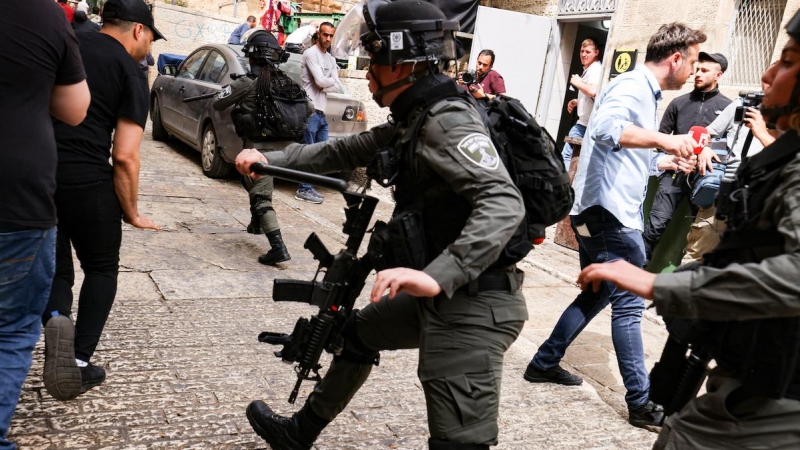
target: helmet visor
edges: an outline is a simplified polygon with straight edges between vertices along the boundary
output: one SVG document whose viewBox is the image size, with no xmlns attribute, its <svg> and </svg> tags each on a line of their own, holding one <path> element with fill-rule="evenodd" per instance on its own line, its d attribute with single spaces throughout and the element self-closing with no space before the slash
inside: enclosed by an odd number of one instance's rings
<svg viewBox="0 0 800 450">
<path fill-rule="evenodd" d="M 352 8 L 338 24 L 335 33 L 331 46 L 331 53 L 335 58 L 342 59 L 346 59 L 350 56 L 365 56 L 368 54 L 361 44 L 361 36 L 369 31 L 363 12 L 364 7 L 364 3 L 357 3 Z"/>
</svg>

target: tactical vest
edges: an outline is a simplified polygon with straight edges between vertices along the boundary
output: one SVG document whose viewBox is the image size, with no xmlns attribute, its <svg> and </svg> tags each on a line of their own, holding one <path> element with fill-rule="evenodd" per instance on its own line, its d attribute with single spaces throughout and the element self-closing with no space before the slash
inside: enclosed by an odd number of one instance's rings
<svg viewBox="0 0 800 450">
<path fill-rule="evenodd" d="M 454 192 L 448 183 L 424 164 L 414 157 L 417 143 L 410 140 L 411 132 L 407 130 L 396 142 L 394 148 L 398 157 L 398 170 L 395 184 L 394 196 L 396 207 L 393 215 L 398 216 L 407 212 L 415 212 L 419 214 L 424 232 L 424 240 L 427 254 L 426 265 L 432 261 L 457 239 L 464 227 L 472 211 L 471 206 L 468 201 Z M 431 119 L 428 119 L 430 132 Z"/>
<path fill-rule="evenodd" d="M 800 147 L 800 142 L 796 132 L 790 131 L 761 153 L 745 161 L 738 170 L 734 180 L 724 180 L 717 203 L 718 215 L 726 219 L 728 227 L 719 244 L 711 253 L 704 255 L 703 265 L 720 268 L 733 264 L 758 263 L 767 258 L 784 254 L 784 237 L 778 232 L 777 224 L 763 214 L 767 200 L 783 182 L 782 169 L 795 157 Z M 777 398 L 788 397 L 800 399 L 800 317 L 788 317 L 744 321 L 710 322 L 711 331 L 706 335 L 711 353 L 718 365 L 742 381 L 744 389 L 750 394 Z M 795 280 L 784 280 L 791 284 Z"/>
<path fill-rule="evenodd" d="M 405 238 L 406 243 L 399 242 L 401 233 L 392 232 L 382 245 L 390 247 L 406 247 L 405 253 L 419 253 L 408 245 L 409 240 L 424 245 L 424 255 L 417 264 L 401 266 L 421 269 L 431 262 L 459 237 L 472 211 L 472 207 L 466 199 L 455 193 L 448 183 L 415 156 L 419 140 L 411 139 L 419 130 L 414 128 L 420 125 L 425 132 L 438 132 L 433 125 L 436 119 L 429 117 L 419 119 L 421 115 L 430 106 L 447 97 L 458 94 L 454 81 L 443 75 L 429 75 L 420 80 L 394 101 L 410 106 L 400 117 L 395 117 L 400 123 L 397 135 L 388 148 L 378 152 L 376 160 L 368 169 L 368 175 L 385 185 L 381 180 L 390 178 L 396 205 L 389 228 L 396 227 L 398 219 L 410 213 L 419 217 L 411 221 L 421 226 L 421 240 Z M 381 251 L 375 241 L 371 245 L 378 253 L 391 254 L 391 250 Z M 390 168 L 376 169 L 383 157 Z M 490 268 L 506 268 L 514 264 L 501 266 L 496 263 Z"/>
</svg>

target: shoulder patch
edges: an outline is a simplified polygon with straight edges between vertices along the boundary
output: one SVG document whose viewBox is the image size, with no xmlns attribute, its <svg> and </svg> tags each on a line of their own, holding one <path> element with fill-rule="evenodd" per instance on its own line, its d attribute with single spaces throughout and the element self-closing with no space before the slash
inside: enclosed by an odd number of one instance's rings
<svg viewBox="0 0 800 450">
<path fill-rule="evenodd" d="M 498 168 L 500 161 L 497 151 L 490 138 L 484 134 L 478 133 L 471 133 L 462 139 L 457 146 L 459 152 L 471 162 L 479 166 L 490 170 L 494 170 Z"/>
<path fill-rule="evenodd" d="M 222 89 L 218 94 L 216 98 L 221 99 L 228 97 L 232 94 L 232 90 L 230 85 L 225 85 Z"/>
</svg>

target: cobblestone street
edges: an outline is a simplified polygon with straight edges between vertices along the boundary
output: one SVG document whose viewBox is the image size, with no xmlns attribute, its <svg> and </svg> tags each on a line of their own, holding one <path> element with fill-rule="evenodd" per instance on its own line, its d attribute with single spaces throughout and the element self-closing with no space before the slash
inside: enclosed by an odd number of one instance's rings
<svg viewBox="0 0 800 450">
<path fill-rule="evenodd" d="M 295 380 L 293 368 L 272 355 L 274 348 L 256 341 L 259 331 L 290 331 L 298 317 L 316 312 L 312 306 L 288 303 L 276 304 L 271 300 L 272 279 L 277 277 L 311 280 L 317 264 L 302 246 L 308 233 L 315 230 L 332 252 L 343 246 L 341 195 L 324 189 L 325 202 L 318 206 L 294 200 L 295 184 L 277 181 L 274 204 L 292 259 L 276 269 L 260 265 L 255 259 L 267 248 L 266 238 L 245 233 L 250 214 L 246 195 L 237 179 L 213 180 L 201 175 L 200 155 L 177 142 L 152 142 L 149 127 L 142 148 L 142 174 L 140 184 L 140 210 L 165 228 L 163 232 L 146 232 L 124 225 L 119 292 L 93 362 L 107 369 L 107 382 L 72 401 L 58 402 L 44 390 L 42 379 L 44 341 L 39 342 L 9 436 L 23 449 L 220 449 L 265 448 L 266 444 L 252 431 L 243 411 L 252 399 L 263 399 L 278 412 L 292 414 L 306 398 L 313 384 L 305 382 L 296 406 L 286 402 Z M 525 289 L 530 317 L 519 339 L 507 353 L 502 388 L 499 449 L 650 449 L 657 435 L 629 426 L 610 334 L 610 314 L 608 308 L 592 322 L 566 354 L 565 367 L 579 372 L 588 381 L 581 386 L 533 385 L 521 379 L 527 363 L 578 291 L 572 282 L 578 274 L 577 254 L 548 242 L 534 250 L 520 266 L 526 271 Z M 416 375 L 417 354 L 413 351 L 383 352 L 381 363 L 347 409 L 319 437 L 316 449 L 427 449 L 427 423 L 423 393 Z M 667 333 L 655 320 L 642 320 L 648 367 L 660 354 Z M 382 200 L 375 218 L 387 219 L 393 206 Z"/>
</svg>

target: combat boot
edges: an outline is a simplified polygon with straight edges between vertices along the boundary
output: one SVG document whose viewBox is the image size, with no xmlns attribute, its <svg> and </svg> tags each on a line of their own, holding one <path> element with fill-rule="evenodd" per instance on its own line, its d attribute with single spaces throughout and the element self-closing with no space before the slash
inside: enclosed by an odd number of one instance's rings
<svg viewBox="0 0 800 450">
<path fill-rule="evenodd" d="M 266 233 L 266 235 L 272 248 L 267 253 L 258 257 L 259 263 L 266 265 L 273 265 L 290 260 L 291 258 L 283 241 L 280 230 L 277 230 Z"/>
<path fill-rule="evenodd" d="M 263 401 L 257 400 L 250 403 L 246 411 L 247 417 L 255 432 L 269 444 L 274 450 L 306 450 L 310 449 L 321 432 L 329 422 L 319 417 L 312 411 L 307 403 L 296 413 L 289 418 L 276 415 Z"/>
<path fill-rule="evenodd" d="M 254 207 L 250 207 L 251 215 L 251 220 L 247 227 L 247 233 L 251 234 L 258 235 L 263 233 L 263 229 L 261 223 L 261 218 L 263 214 L 257 214 Z"/>
</svg>

